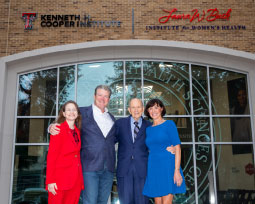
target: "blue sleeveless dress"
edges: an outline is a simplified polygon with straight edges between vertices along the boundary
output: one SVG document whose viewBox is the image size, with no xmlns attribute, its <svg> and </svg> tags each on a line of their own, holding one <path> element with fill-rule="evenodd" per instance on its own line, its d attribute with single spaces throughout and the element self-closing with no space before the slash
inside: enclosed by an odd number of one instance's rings
<svg viewBox="0 0 255 204">
<path fill-rule="evenodd" d="M 174 122 L 170 120 L 168 120 L 157 126 L 151 126 L 146 129 L 146 144 L 150 152 L 149 153 L 147 175 L 146 180 L 143 191 L 143 194 L 149 197 L 159 197 L 171 194 L 185 193 L 186 189 L 185 182 L 182 169 L 180 167 L 180 172 L 183 178 L 182 185 L 178 187 L 174 182 L 175 159 L 175 155 L 170 153 L 166 149 L 168 146 L 181 144 L 176 126 Z"/>
</svg>

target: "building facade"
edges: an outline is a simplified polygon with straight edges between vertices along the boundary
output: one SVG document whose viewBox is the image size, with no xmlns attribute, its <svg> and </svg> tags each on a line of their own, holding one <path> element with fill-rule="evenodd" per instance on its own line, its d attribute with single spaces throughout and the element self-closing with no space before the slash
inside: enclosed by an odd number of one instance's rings
<svg viewBox="0 0 255 204">
<path fill-rule="evenodd" d="M 47 203 L 47 193 L 44 189 L 47 150 L 49 141 L 47 127 L 55 119 L 62 104 L 68 100 L 76 100 L 79 106 L 89 106 L 93 101 L 94 88 L 99 84 L 108 84 L 113 92 L 108 109 L 118 118 L 127 116 L 128 101 L 134 97 L 141 98 L 144 104 L 152 98 L 160 98 L 166 106 L 167 112 L 165 119 L 174 120 L 177 126 L 182 144 L 182 164 L 188 193 L 174 196 L 175 203 L 210 203 L 251 202 L 255 200 L 254 139 L 255 63 L 255 30 L 253 14 L 255 10 L 254 0 L 240 1 L 182 1 L 92 1 L 25 1 L 20 2 L 16 1 L 1 1 L 0 26 L 0 143 L 0 196 L 3 203 L 19 203 L 31 201 L 39 203 Z M 119 203 L 115 181 L 109 203 Z"/>
</svg>

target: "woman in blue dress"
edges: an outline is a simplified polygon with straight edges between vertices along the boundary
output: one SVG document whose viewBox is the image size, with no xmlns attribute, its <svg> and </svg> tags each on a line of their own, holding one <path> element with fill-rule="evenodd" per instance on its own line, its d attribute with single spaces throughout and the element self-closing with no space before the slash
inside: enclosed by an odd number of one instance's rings
<svg viewBox="0 0 255 204">
<path fill-rule="evenodd" d="M 182 170 L 180 166 L 181 160 L 181 152 L 180 141 L 175 123 L 171 120 L 164 120 L 163 117 L 166 112 L 166 110 L 162 102 L 158 99 L 151 99 L 147 104 L 145 110 L 145 115 L 152 119 L 154 124 L 146 129 L 146 144 L 149 150 L 149 154 L 147 175 L 146 180 L 143 191 L 143 194 L 149 197 L 153 197 L 156 204 L 171 204 L 173 199 L 173 195 L 179 193 L 186 193 L 186 188 L 184 178 Z M 167 151 L 166 148 L 172 145 L 175 147 L 175 155 Z"/>
</svg>

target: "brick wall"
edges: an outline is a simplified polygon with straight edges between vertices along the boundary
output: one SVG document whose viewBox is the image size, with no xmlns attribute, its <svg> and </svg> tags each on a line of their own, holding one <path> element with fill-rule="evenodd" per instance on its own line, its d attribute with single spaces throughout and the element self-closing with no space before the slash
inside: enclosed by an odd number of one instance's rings
<svg viewBox="0 0 255 204">
<path fill-rule="evenodd" d="M 7 33 L 8 27 L 8 20 L 9 2 L 6 0 L 0 0 L 0 57 L 6 55 L 7 40 L 7 36 L 8 32 Z"/>
<path fill-rule="evenodd" d="M 41 1 L 21 0 L 0 0 L 0 35 L 1 39 L 0 44 L 0 57 L 45 47 L 83 42 L 103 40 L 142 39 L 151 40 L 158 40 L 181 41 L 206 44 L 235 49 L 253 53 L 255 52 L 255 20 L 254 16 L 255 8 L 255 4 L 254 0 L 196 0 L 192 1 L 188 0 L 163 0 L 130 0 L 126 1 L 116 0 L 106 0 L 102 1 L 96 0 L 45 0 Z M 81 21 L 85 22 L 83 18 L 85 14 L 90 16 L 93 21 L 121 21 L 121 27 L 112 26 L 108 27 L 104 26 L 86 27 L 41 27 L 41 15 L 53 15 L 73 14 L 81 16 Z M 200 22 L 196 19 L 192 22 L 186 19 L 170 20 L 164 24 L 159 24 L 158 19 L 162 16 L 169 14 L 161 10 L 164 9 L 171 11 L 174 7 L 179 10 L 175 14 L 193 14 L 192 9 L 199 9 L 200 17 L 204 10 L 218 8 L 220 13 L 226 13 L 230 8 L 232 9 L 229 20 L 224 20 L 220 19 L 210 22 L 203 20 Z M 33 23 L 33 30 L 24 30 L 24 22 L 21 18 L 23 12 L 36 12 L 38 17 Z M 237 27 L 233 30 L 221 26 L 240 26 L 245 26 L 246 29 L 239 29 Z M 132 33 L 132 9 L 134 9 L 134 33 Z M 163 30 L 156 30 L 159 28 L 153 26 L 163 26 L 161 25 L 170 27 L 162 27 Z M 183 25 L 190 29 L 183 30 Z M 152 26 L 147 28 L 152 30 L 146 30 L 146 26 Z M 192 26 L 196 26 L 196 29 L 192 30 Z M 179 26 L 177 31 L 175 26 Z"/>
</svg>

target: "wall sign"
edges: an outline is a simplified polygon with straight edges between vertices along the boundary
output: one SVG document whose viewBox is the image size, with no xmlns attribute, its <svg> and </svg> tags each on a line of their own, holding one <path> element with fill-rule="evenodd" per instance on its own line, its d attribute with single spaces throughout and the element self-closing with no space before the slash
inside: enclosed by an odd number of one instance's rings
<svg viewBox="0 0 255 204">
<path fill-rule="evenodd" d="M 90 15 L 83 15 L 85 16 L 73 14 L 69 15 L 58 15 L 60 14 L 53 15 L 43 14 L 41 15 L 40 16 L 40 25 L 42 28 L 46 28 L 75 27 L 96 28 L 122 27 L 121 26 L 122 22 L 121 21 L 113 20 L 93 20 Z M 36 13 L 22 13 L 22 17 L 25 21 L 25 30 L 32 30 L 33 26 L 31 21 L 34 21 L 36 17 Z"/>
<path fill-rule="evenodd" d="M 202 13 L 199 13 L 198 9 L 196 9 L 192 10 L 190 14 L 176 14 L 177 11 L 179 11 L 175 8 L 170 11 L 164 9 L 163 11 L 170 14 L 166 15 L 168 16 L 163 16 L 159 18 L 159 23 L 167 23 L 170 19 L 173 20 L 188 20 L 191 22 L 195 21 L 196 19 L 199 23 L 200 22 L 204 20 L 209 21 L 207 22 L 214 21 L 220 19 L 229 20 L 232 9 L 230 9 L 225 13 L 220 13 L 218 9 L 217 8 L 213 9 L 209 9 L 206 11 L 203 10 Z"/>
<path fill-rule="evenodd" d="M 246 30 L 246 26 L 244 25 L 232 25 L 228 24 L 224 25 L 219 25 L 213 24 L 212 26 L 211 22 L 222 21 L 229 21 L 231 17 L 232 8 L 231 10 L 231 8 L 226 11 L 227 12 L 222 11 L 219 11 L 218 8 L 203 10 L 200 13 L 198 9 L 194 9 L 189 13 L 182 13 L 177 10 L 179 9 L 174 8 L 169 10 L 163 9 L 162 11 L 168 15 L 166 15 L 160 16 L 158 19 L 159 25 L 148 25 L 146 26 L 146 30 L 176 30 L 180 31 L 191 30 Z M 175 21 L 189 21 L 190 25 L 172 25 L 170 24 Z M 192 23 L 200 23 L 204 21 L 210 23 L 210 24 L 205 25 L 190 24 Z"/>
<path fill-rule="evenodd" d="M 245 168 L 245 172 L 249 175 L 255 174 L 255 167 L 250 163 L 246 165 Z"/>
<path fill-rule="evenodd" d="M 83 17 L 80 15 L 41 15 L 41 27 L 93 27 L 91 28 L 99 27 L 103 28 L 104 27 L 119 27 L 121 26 L 121 22 L 120 21 L 110 20 L 111 21 L 105 20 L 91 20 L 93 19 L 89 16 L 91 15 L 84 15 Z"/>
<path fill-rule="evenodd" d="M 33 26 L 32 22 L 36 19 L 37 15 L 36 13 L 22 13 L 22 18 L 25 22 L 25 30 L 32 30 Z"/>
</svg>

